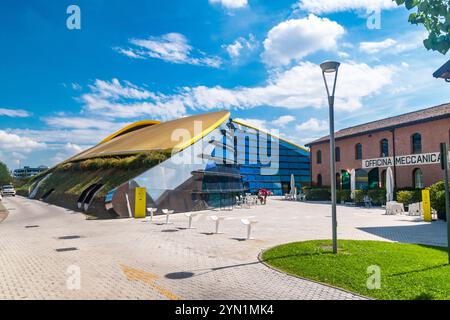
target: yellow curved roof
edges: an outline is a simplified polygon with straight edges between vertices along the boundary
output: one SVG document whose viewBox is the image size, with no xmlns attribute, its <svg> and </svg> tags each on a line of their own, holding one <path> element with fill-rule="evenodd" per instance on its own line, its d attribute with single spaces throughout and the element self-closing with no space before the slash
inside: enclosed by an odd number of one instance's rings
<svg viewBox="0 0 450 320">
<path fill-rule="evenodd" d="M 106 138 L 101 141 L 100 144 L 104 143 L 113 139 L 117 137 L 118 136 L 140 129 L 142 127 L 146 127 L 158 124 L 162 123 L 161 122 L 156 120 L 141 120 L 143 121 L 138 121 L 131 124 L 127 126 L 112 134 Z"/>
<path fill-rule="evenodd" d="M 196 115 L 166 122 L 149 126 L 120 135 L 116 135 L 115 137 L 110 139 L 106 138 L 104 142 L 79 154 L 71 159 L 73 161 L 91 158 L 111 155 L 132 154 L 153 150 L 171 150 L 175 149 L 179 151 L 189 146 L 209 133 L 229 118 L 230 114 L 228 111 L 220 111 L 200 115 Z M 188 132 L 191 138 L 187 141 L 180 144 L 180 139 L 177 135 L 172 139 L 172 134 L 177 130 L 183 130 L 179 133 Z M 193 127 L 196 123 L 201 125 L 200 130 Z M 118 132 L 126 131 L 125 128 Z"/>
</svg>

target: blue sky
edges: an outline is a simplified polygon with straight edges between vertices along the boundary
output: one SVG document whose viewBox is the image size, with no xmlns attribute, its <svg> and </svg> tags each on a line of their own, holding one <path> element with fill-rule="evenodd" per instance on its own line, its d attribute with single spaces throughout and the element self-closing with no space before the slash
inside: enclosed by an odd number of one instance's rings
<svg viewBox="0 0 450 320">
<path fill-rule="evenodd" d="M 336 97 L 336 128 L 342 128 L 443 103 L 450 102 L 449 85 L 432 77 L 432 73 L 449 58 L 423 48 L 424 28 L 407 23 L 408 12 L 404 7 L 396 8 L 390 0 L 327 0 L 290 0 L 266 1 L 258 0 L 128 1 L 110 0 L 34 1 L 2 0 L 0 6 L 0 159 L 13 169 L 25 165 L 53 165 L 80 151 L 97 143 L 106 135 L 119 129 L 126 124 L 141 119 L 168 119 L 227 108 L 232 110 L 233 117 L 275 132 L 302 145 L 327 133 L 327 104 L 319 65 L 323 60 L 334 59 L 342 62 Z M 66 25 L 68 5 L 76 4 L 81 9 L 81 30 L 69 30 Z M 367 25 L 368 7 L 374 5 L 381 9 L 380 29 L 370 29 Z"/>
</svg>

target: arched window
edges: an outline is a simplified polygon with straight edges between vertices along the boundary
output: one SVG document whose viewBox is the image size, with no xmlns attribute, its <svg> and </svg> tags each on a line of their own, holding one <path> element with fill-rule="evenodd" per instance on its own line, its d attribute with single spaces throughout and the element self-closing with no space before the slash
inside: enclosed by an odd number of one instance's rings
<svg viewBox="0 0 450 320">
<path fill-rule="evenodd" d="M 355 145 L 355 159 L 357 160 L 361 160 L 362 158 L 362 144 L 359 143 Z"/>
<path fill-rule="evenodd" d="M 318 150 L 316 153 L 316 162 L 317 164 L 321 164 L 322 162 L 322 155 L 321 150 Z"/>
<path fill-rule="evenodd" d="M 418 133 L 416 133 L 411 136 L 411 149 L 413 154 L 421 153 L 422 151 L 422 146 L 421 135 Z"/>
<path fill-rule="evenodd" d="M 423 177 L 423 175 L 421 169 L 417 168 L 413 171 L 413 184 L 415 188 L 420 189 L 424 188 Z"/>
<path fill-rule="evenodd" d="M 323 175 L 319 174 L 317 176 L 317 186 L 321 187 L 322 185 L 322 176 Z"/>
<path fill-rule="evenodd" d="M 335 160 L 336 162 L 340 162 L 340 149 L 341 148 L 337 147 L 335 149 Z"/>
<path fill-rule="evenodd" d="M 388 157 L 389 155 L 389 143 L 387 139 L 382 139 L 380 142 L 380 156 L 383 157 Z"/>
</svg>

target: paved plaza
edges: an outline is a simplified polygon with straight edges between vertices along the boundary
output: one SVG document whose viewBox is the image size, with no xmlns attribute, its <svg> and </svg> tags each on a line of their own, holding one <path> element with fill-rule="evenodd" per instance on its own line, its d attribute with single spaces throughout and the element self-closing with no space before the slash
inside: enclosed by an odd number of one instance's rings
<svg viewBox="0 0 450 320">
<path fill-rule="evenodd" d="M 189 220 L 183 213 L 170 216 L 171 225 L 164 225 L 165 216 L 155 216 L 153 225 L 148 219 L 89 220 L 82 214 L 41 202 L 16 197 L 3 199 L 3 205 L 9 210 L 9 215 L 0 225 L 0 299 L 362 299 L 358 296 L 323 285 L 289 276 L 266 267 L 258 261 L 258 254 L 264 249 L 287 242 L 317 239 L 329 239 L 331 230 L 331 213 L 329 204 L 291 202 L 277 198 L 270 198 L 267 205 L 229 211 L 201 211 L 193 220 L 193 229 L 186 229 Z M 411 216 L 385 216 L 383 210 L 378 208 L 369 209 L 338 206 L 338 238 L 343 239 L 362 239 L 445 245 L 445 222 L 425 223 Z M 250 218 L 258 221 L 252 232 L 253 240 L 245 241 L 246 229 L 240 222 L 240 218 Z M 226 216 L 220 227 L 221 234 L 213 234 L 214 222 L 207 217 L 213 215 Z"/>
</svg>

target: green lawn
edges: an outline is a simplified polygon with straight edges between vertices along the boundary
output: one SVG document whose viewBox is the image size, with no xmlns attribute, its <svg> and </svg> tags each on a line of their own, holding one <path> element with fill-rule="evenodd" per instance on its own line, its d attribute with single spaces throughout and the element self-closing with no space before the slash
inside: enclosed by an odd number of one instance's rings
<svg viewBox="0 0 450 320">
<path fill-rule="evenodd" d="M 285 244 L 265 251 L 262 256 L 262 260 L 275 268 L 291 274 L 325 283 L 351 291 L 362 295 L 379 299 L 450 299 L 450 267 L 447 263 L 447 248 L 410 244 L 392 243 L 376 241 L 362 241 L 342 240 L 338 242 L 339 249 L 337 255 L 332 254 L 330 240 L 317 240 Z M 381 288 L 369 290 L 367 286 L 367 281 L 370 275 L 367 271 L 368 266 L 379 265 L 381 272 Z"/>
</svg>

